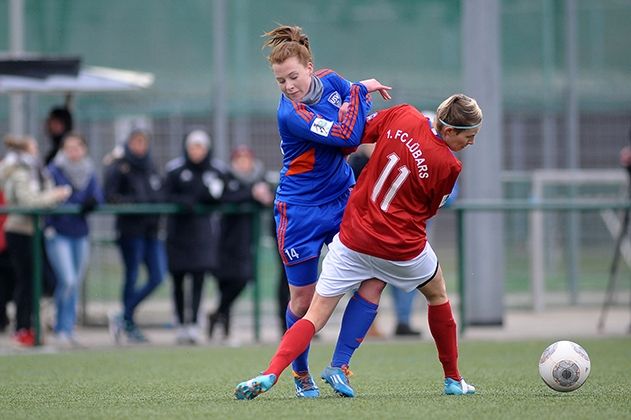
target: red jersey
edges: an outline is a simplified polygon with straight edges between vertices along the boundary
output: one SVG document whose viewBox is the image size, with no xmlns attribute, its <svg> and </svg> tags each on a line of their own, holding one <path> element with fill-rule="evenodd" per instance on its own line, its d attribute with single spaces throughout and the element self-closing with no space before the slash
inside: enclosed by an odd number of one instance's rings
<svg viewBox="0 0 631 420">
<path fill-rule="evenodd" d="M 461 169 L 461 164 L 444 141 L 433 132 L 428 119 L 412 106 L 405 104 L 377 112 L 368 118 L 362 140 L 363 143 L 376 142 L 375 150 L 359 177 L 349 199 L 340 228 L 340 240 L 347 247 L 358 252 L 389 260 L 400 261 L 410 260 L 421 253 L 426 243 L 426 222 L 433 216 L 452 190 Z"/>
</svg>

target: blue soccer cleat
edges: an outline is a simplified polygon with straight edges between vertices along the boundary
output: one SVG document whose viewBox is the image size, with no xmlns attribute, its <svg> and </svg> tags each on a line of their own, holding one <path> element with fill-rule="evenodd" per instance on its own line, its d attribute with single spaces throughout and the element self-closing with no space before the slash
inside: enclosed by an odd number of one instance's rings
<svg viewBox="0 0 631 420">
<path fill-rule="evenodd" d="M 475 387 L 466 383 L 464 379 L 457 381 L 451 378 L 446 378 L 444 382 L 444 394 L 449 395 L 470 395 L 475 394 Z"/>
<path fill-rule="evenodd" d="M 342 397 L 347 397 L 352 398 L 355 396 L 355 392 L 351 387 L 348 379 L 352 374 L 347 365 L 342 367 L 329 367 L 325 368 L 321 375 L 321 378 L 332 387 L 336 394 Z"/>
<path fill-rule="evenodd" d="M 302 398 L 318 398 L 320 395 L 319 389 L 308 372 L 299 373 L 293 372 L 295 388 L 297 397 Z"/>
<path fill-rule="evenodd" d="M 267 391 L 276 383 L 276 376 L 273 374 L 268 374 L 266 375 L 261 375 L 249 380 L 238 384 L 235 390 L 235 398 L 241 400 L 250 400 Z"/>
</svg>

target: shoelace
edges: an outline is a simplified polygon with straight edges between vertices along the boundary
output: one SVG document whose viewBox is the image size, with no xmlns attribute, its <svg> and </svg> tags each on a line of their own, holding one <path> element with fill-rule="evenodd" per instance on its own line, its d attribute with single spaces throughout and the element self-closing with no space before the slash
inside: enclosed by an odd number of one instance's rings
<svg viewBox="0 0 631 420">
<path fill-rule="evenodd" d="M 315 384 L 309 374 L 306 374 L 300 375 L 294 372 L 294 378 L 297 379 L 300 383 L 302 389 L 305 390 L 311 390 L 316 388 Z"/>
</svg>

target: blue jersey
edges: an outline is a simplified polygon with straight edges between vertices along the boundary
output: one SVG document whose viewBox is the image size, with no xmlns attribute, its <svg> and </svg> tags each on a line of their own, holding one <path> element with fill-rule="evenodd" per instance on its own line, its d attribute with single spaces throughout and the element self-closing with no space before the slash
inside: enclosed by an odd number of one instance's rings
<svg viewBox="0 0 631 420">
<path fill-rule="evenodd" d="M 355 180 L 352 171 L 346 160 L 341 148 L 346 147 L 356 147 L 360 143 L 366 116 L 370 108 L 371 103 L 365 86 L 359 83 L 351 83 L 330 70 L 324 70 L 315 74 L 322 81 L 323 89 L 320 101 L 316 104 L 308 106 L 302 103 L 290 100 L 285 95 L 281 95 L 278 111 L 278 123 L 283 155 L 283 166 L 276 195 L 277 199 L 288 203 L 315 206 L 333 201 L 355 184 Z M 339 107 L 345 102 L 349 102 L 349 108 L 343 120 L 338 122 Z"/>
</svg>

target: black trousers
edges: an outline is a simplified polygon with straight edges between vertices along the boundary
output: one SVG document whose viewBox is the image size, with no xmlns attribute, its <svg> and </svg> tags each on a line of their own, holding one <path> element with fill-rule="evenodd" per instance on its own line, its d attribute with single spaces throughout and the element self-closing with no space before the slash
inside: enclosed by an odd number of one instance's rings
<svg viewBox="0 0 631 420">
<path fill-rule="evenodd" d="M 229 319 L 232 306 L 246 286 L 248 282 L 248 279 L 236 277 L 222 277 L 217 279 L 220 293 L 220 302 L 216 312 L 224 316 L 225 319 Z"/>
<path fill-rule="evenodd" d="M 277 315 L 279 322 L 280 328 L 283 334 L 287 330 L 286 323 L 286 315 L 287 307 L 289 303 L 290 299 L 290 295 L 287 277 L 282 261 L 280 261 L 280 269 L 277 290 Z"/>
<path fill-rule="evenodd" d="M 30 329 L 32 325 L 33 299 L 33 267 L 32 236 L 28 235 L 7 232 L 6 237 L 9 254 L 15 276 L 15 287 L 13 296 L 16 307 L 16 331 L 23 329 Z"/>
<path fill-rule="evenodd" d="M 189 272 L 177 271 L 179 272 L 172 272 L 173 288 L 173 297 L 175 305 L 177 319 L 180 325 L 191 323 L 193 324 L 197 323 L 197 317 L 201 301 L 203 289 L 205 272 L 201 271 Z M 185 297 L 185 279 L 188 273 L 191 279 L 191 291 Z M 187 314 L 185 308 L 185 301 L 189 302 L 190 313 Z"/>
<path fill-rule="evenodd" d="M 11 261 L 8 249 L 6 249 L 0 253 L 0 330 L 7 326 L 9 322 L 6 310 L 7 303 L 12 300 L 15 286 L 15 278 Z"/>
</svg>

